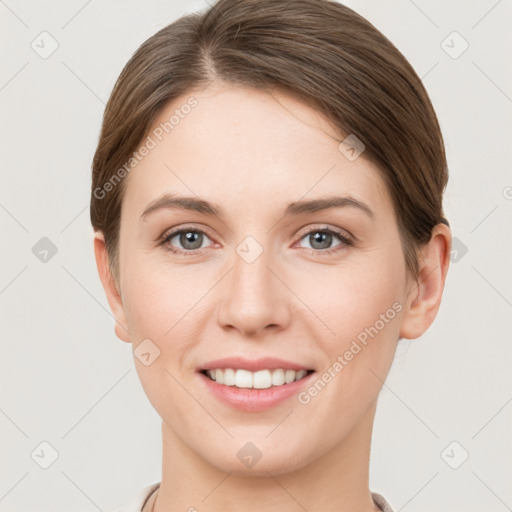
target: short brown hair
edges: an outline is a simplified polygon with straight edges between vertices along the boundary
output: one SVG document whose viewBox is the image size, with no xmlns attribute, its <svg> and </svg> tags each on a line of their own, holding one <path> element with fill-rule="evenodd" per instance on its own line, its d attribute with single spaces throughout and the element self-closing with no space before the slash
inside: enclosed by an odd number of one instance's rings
<svg viewBox="0 0 512 512">
<path fill-rule="evenodd" d="M 185 15 L 156 33 L 142 44 L 122 70 L 105 109 L 99 142 L 93 159 L 90 215 L 93 229 L 103 231 L 112 274 L 118 276 L 118 252 L 121 208 L 125 179 L 100 198 L 97 192 L 130 157 L 146 135 L 156 117 L 168 102 L 215 79 L 265 90 L 279 88 L 295 95 L 324 115 L 344 136 L 354 134 L 365 146 L 364 157 L 376 164 L 392 197 L 407 268 L 414 278 L 418 278 L 418 250 L 430 240 L 433 227 L 443 220 L 442 198 L 448 179 L 448 174 L 444 143 L 436 115 L 424 86 L 412 67 L 396 47 L 368 21 L 346 6 L 329 0 L 220 0 L 205 12 Z"/>
</svg>

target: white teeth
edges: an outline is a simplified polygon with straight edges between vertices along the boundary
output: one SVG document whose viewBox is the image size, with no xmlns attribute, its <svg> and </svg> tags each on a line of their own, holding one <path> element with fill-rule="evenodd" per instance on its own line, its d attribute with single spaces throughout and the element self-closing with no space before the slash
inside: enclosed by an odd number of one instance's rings
<svg viewBox="0 0 512 512">
<path fill-rule="evenodd" d="M 304 377 L 307 373 L 307 371 L 305 370 L 299 370 L 296 374 L 295 380 L 298 380 Z"/>
<path fill-rule="evenodd" d="M 235 386 L 239 388 L 249 388 L 253 387 L 253 377 L 251 371 L 240 369 L 236 371 L 235 378 Z M 218 376 L 221 371 L 223 375 L 223 370 L 216 370 Z M 221 382 L 217 380 L 218 383 L 223 383 Z"/>
<path fill-rule="evenodd" d="M 284 370 L 278 369 L 273 371 L 272 376 L 272 385 L 274 386 L 283 385 L 285 382 L 285 374 Z"/>
<path fill-rule="evenodd" d="M 291 383 L 302 378 L 307 375 L 307 370 L 301 370 L 297 371 L 280 369 L 270 370 L 267 369 L 253 372 L 243 369 L 236 370 L 230 368 L 226 369 L 217 369 L 207 370 L 207 374 L 213 380 L 220 384 L 241 388 L 264 389 L 274 386 L 278 386 Z"/>
<path fill-rule="evenodd" d="M 235 372 L 233 369 L 225 369 L 224 372 L 224 379 L 223 381 L 224 385 L 230 386 L 234 386 L 236 381 L 236 377 Z"/>
<path fill-rule="evenodd" d="M 292 382 L 294 381 L 296 376 L 296 372 L 292 370 L 286 370 L 285 377 L 285 381 L 287 384 Z"/>
<path fill-rule="evenodd" d="M 256 389 L 261 389 L 270 388 L 272 385 L 272 373 L 268 370 L 262 370 L 254 373 L 253 376 L 253 387 Z"/>
</svg>

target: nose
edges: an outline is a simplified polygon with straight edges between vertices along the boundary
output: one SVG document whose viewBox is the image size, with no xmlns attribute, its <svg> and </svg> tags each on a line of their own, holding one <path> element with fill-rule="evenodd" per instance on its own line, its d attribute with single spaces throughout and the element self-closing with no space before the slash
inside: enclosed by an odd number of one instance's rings
<svg viewBox="0 0 512 512">
<path fill-rule="evenodd" d="M 223 281 L 219 300 L 218 321 L 223 329 L 235 329 L 246 336 L 257 337 L 262 335 L 270 329 L 277 331 L 287 328 L 291 317 L 289 300 L 292 294 L 283 282 L 286 280 L 269 251 L 264 250 L 253 260 L 254 254 L 250 257 L 242 251 L 234 253 L 232 269 Z M 255 250 L 254 245 L 249 252 Z"/>
</svg>

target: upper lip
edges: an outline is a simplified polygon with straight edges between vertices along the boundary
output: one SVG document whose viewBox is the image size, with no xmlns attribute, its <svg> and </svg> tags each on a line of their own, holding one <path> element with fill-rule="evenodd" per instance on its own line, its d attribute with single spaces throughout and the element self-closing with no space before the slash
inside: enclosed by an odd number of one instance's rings
<svg viewBox="0 0 512 512">
<path fill-rule="evenodd" d="M 256 359 L 248 359 L 241 357 L 230 357 L 220 359 L 212 360 L 197 368 L 198 371 L 204 370 L 229 368 L 238 369 L 243 369 L 254 372 L 255 371 L 267 369 L 271 370 L 278 369 L 293 370 L 297 371 L 302 370 L 309 370 L 311 369 L 299 363 L 271 357 L 267 357 Z"/>
</svg>

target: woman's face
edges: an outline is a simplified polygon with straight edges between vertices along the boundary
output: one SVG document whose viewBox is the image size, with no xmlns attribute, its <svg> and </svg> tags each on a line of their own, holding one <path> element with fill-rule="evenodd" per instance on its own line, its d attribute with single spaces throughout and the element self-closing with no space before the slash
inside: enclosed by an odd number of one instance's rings
<svg viewBox="0 0 512 512">
<path fill-rule="evenodd" d="M 393 358 L 409 294 L 404 257 L 391 199 L 375 166 L 344 145 L 341 151 L 333 128 L 311 108 L 283 92 L 273 96 L 250 88 L 224 85 L 182 95 L 160 113 L 137 163 L 128 175 L 122 209 L 120 235 L 120 288 L 124 322 L 131 336 L 119 335 L 134 345 L 136 367 L 146 394 L 162 419 L 168 435 L 223 471 L 262 473 L 270 471 L 277 473 L 299 468 L 325 455 L 368 419 Z M 214 372 L 219 379 L 234 379 L 242 388 L 214 382 L 200 370 L 233 368 L 233 372 Z M 315 370 L 295 383 L 267 386 L 302 376 L 278 369 Z M 346 197 L 337 206 L 324 209 L 316 201 Z M 171 206 L 171 200 L 189 198 L 188 207 Z M 260 389 L 243 388 L 256 381 Z M 214 362 L 226 358 L 240 358 L 229 362 Z"/>
</svg>

